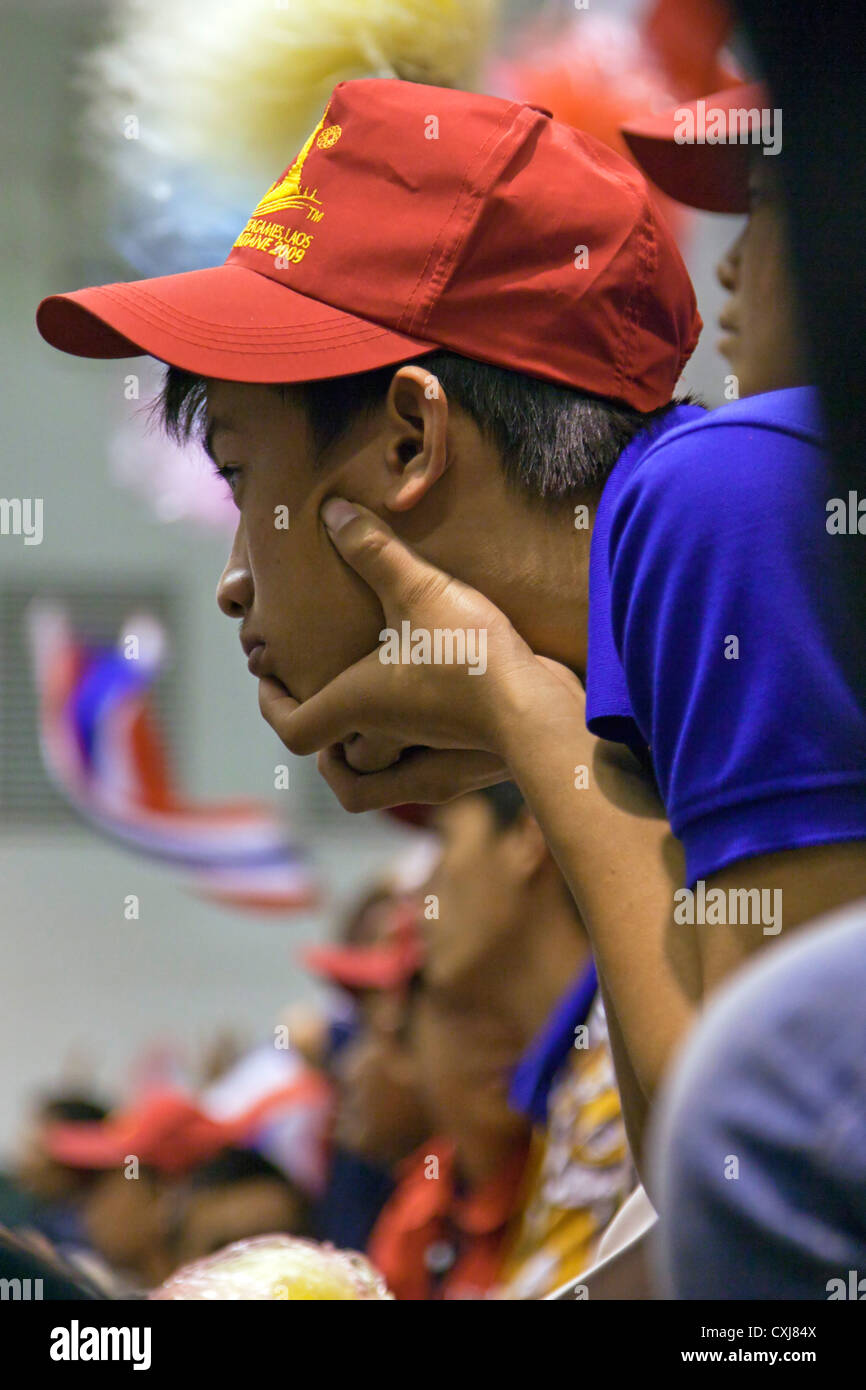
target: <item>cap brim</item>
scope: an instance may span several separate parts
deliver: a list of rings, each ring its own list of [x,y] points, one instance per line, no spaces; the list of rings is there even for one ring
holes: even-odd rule
[[[727,141],[731,110],[762,108],[767,104],[767,92],[761,83],[735,87],[700,98],[706,109],[726,114],[720,122],[714,143],[682,142],[675,137],[682,128],[684,111],[697,115],[698,101],[683,103],[662,113],[628,122],[621,127],[623,138],[641,169],[656,186],[676,201],[703,211],[744,214],[749,210],[749,160],[753,145]]]
[[[37,326],[45,341],[64,352],[84,357],[112,359],[147,354],[169,364],[206,377],[252,383],[297,382],[351,374],[403,361],[417,354],[435,350],[436,344],[408,337],[308,297],[243,266],[227,265],[147,280],[109,284],[45,298],[37,310]]]
[[[182,1172],[218,1152],[232,1141],[232,1135],[224,1125],[204,1114],[191,1099],[172,1091],[152,1093],[129,1110],[100,1122],[81,1122],[56,1124],[47,1128],[44,1139],[45,1148],[55,1159],[69,1167],[84,1169],[107,1169],[123,1164],[128,1156],[136,1155],[142,1163],[151,1165],[166,1173]]]
[[[395,942],[383,946],[359,947],[308,947],[302,953],[303,965],[312,972],[350,990],[367,990],[386,991],[396,989],[405,984],[416,974],[422,963],[422,949],[409,942]]]
[[[121,1163],[129,1150],[129,1141],[136,1136],[128,1132],[120,1134],[115,1126],[100,1122],[57,1124],[46,1130],[43,1141],[47,1152],[58,1162],[72,1168],[85,1169],[106,1169]]]

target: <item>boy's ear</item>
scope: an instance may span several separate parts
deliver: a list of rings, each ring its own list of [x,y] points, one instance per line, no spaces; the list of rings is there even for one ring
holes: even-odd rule
[[[385,464],[389,475],[383,502],[391,512],[409,511],[420,501],[445,472],[448,459],[447,443],[448,401],[437,378],[421,365],[401,366],[396,372],[389,388],[386,404]]]
[[[516,878],[528,882],[551,857],[550,850],[537,822],[529,812],[524,810],[517,819],[504,833],[508,838],[508,851],[511,862],[511,868]]]

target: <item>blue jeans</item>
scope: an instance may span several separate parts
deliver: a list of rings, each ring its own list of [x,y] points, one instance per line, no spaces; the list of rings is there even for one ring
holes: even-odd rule
[[[715,998],[687,1044],[661,1099],[651,1143],[651,1195],[660,1214],[654,1257],[662,1296],[686,1299],[866,1299],[866,900],[800,929],[790,942],[772,946]]]

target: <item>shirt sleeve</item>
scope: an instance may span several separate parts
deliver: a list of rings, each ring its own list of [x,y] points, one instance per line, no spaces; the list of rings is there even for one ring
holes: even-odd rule
[[[738,859],[810,844],[866,838],[866,717],[858,689],[842,581],[846,539],[827,532],[828,475],[825,457],[813,439],[775,427],[738,421],[679,430],[649,450],[621,494],[612,519],[609,556],[613,632],[637,723],[650,749],[671,826],[685,848],[688,885]]]

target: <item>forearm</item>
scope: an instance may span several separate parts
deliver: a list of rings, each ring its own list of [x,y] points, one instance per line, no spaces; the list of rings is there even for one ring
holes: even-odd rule
[[[609,989],[599,969],[599,988],[604,1006],[610,1051],[616,1075],[624,1126],[631,1156],[639,1176],[643,1182],[643,1148],[650,1107],[636,1074],[627,1048]]]
[[[509,767],[543,832],[581,912],[640,1091],[649,1103],[671,1056],[690,1026],[700,999],[699,957],[694,937],[673,926],[673,893],[682,883],[682,853],[659,809],[659,802],[627,750],[597,740],[587,733],[579,704],[554,690],[543,706],[513,710],[504,750]],[[587,766],[588,786],[575,787],[575,767]],[[632,1128],[643,1127],[630,1103]]]

